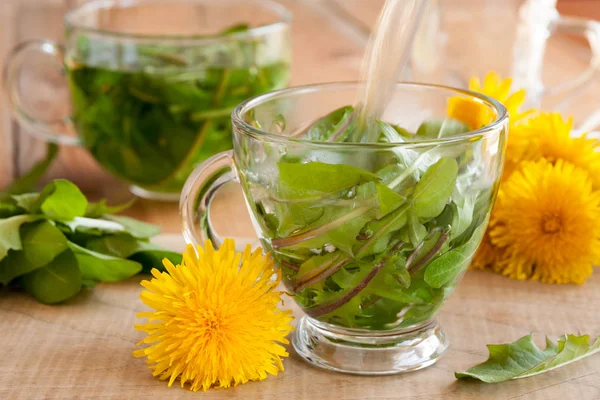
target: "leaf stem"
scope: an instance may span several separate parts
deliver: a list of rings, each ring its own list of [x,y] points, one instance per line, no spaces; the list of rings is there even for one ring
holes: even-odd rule
[[[333,262],[325,264],[324,268],[321,268],[317,274],[312,274],[307,277],[305,275],[296,280],[294,288],[294,293],[301,291],[307,287],[327,278],[332,275],[336,272],[344,265],[350,260],[350,257],[346,257],[333,264]]]
[[[356,110],[354,110],[350,115],[336,130],[328,139],[329,142],[332,142],[336,140],[344,131],[350,124],[354,119],[356,116]]]
[[[413,172],[418,166],[421,161],[432,151],[438,147],[427,150],[420,154],[410,166],[399,175],[391,182],[387,185],[390,189],[394,189],[396,187]]]
[[[441,248],[449,236],[449,230],[445,229],[447,230],[443,230],[438,240],[432,249],[422,258],[414,265],[409,264],[409,260],[407,260],[406,267],[410,274],[414,274],[430,261],[437,253]],[[411,260],[411,257],[418,251],[415,249],[409,258],[411,262],[414,261],[414,256]]]
[[[288,262],[284,261],[280,261],[280,263],[281,265],[294,271],[299,271],[299,267]]]
[[[291,246],[314,238],[340,226],[348,221],[364,214],[373,208],[370,207],[361,207],[340,218],[316,228],[298,235],[281,238],[272,239],[271,244],[274,249]]]

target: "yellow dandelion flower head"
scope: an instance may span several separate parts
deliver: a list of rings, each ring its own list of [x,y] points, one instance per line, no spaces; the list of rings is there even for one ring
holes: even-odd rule
[[[507,256],[496,264],[497,270],[503,274],[515,279],[533,279],[548,283],[581,283],[592,274],[592,265],[600,260],[600,192],[593,191],[591,181],[586,171],[559,160],[554,165],[543,159],[537,162],[526,162],[501,185],[493,215],[490,237],[494,245],[505,250]]]
[[[507,151],[507,169],[513,169],[520,161],[535,161],[544,158],[553,163],[561,159],[588,171],[595,189],[600,188],[600,142],[585,135],[577,137],[572,137],[573,122],[572,118],[565,119],[558,113],[541,113],[514,127],[511,131]]]
[[[204,249],[198,245],[197,251],[189,244],[180,265],[175,266],[167,260],[163,262],[167,272],[152,269],[153,280],[141,282],[146,289],[141,295],[141,300],[155,311],[137,314],[148,319],[148,323],[136,325],[137,329],[149,335],[137,344],[149,346],[134,352],[135,357],[146,357],[154,376],[164,380],[169,379],[169,387],[179,378],[183,388],[187,381],[192,391],[205,390],[211,387],[228,387],[252,381],[265,379],[269,374],[275,375],[283,370],[282,357],[289,356],[282,344],[288,344],[286,337],[291,329],[292,312],[280,310],[276,305],[281,301],[280,292],[274,290],[281,279],[280,272],[274,268],[271,256],[263,256],[261,250],[252,251],[249,245],[243,253],[236,253],[233,240],[227,240],[216,252],[208,240]]]
[[[503,80],[496,72],[490,72],[484,79],[483,86],[478,78],[474,77],[470,79],[469,86],[470,90],[484,94],[502,103],[506,108],[509,114],[511,125],[523,119],[530,112],[520,113],[519,109],[525,100],[525,90],[519,90],[515,92],[511,92],[512,84],[512,80],[508,78]],[[478,129],[492,122],[494,116],[492,112],[486,105],[479,101],[471,98],[455,96],[449,99],[448,110],[448,115],[466,124],[472,129]]]
[[[505,249],[499,248],[493,244],[489,235],[489,227],[482,239],[481,243],[470,265],[470,269],[481,269],[494,268],[505,256]]]

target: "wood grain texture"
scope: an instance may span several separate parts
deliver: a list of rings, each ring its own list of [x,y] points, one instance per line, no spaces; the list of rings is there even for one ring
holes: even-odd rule
[[[557,399],[600,400],[600,355],[538,377],[499,384],[485,384],[455,381],[453,372],[467,368],[487,358],[486,344],[509,342],[535,331],[538,344],[543,344],[543,334],[559,336],[567,332],[584,332],[599,336],[600,272],[584,286],[556,286],[514,281],[487,272],[469,271],[438,317],[452,341],[450,350],[437,364],[420,372],[388,377],[359,377],[328,372],[309,366],[292,353],[284,363],[286,370],[277,377],[227,390],[216,390],[201,394],[188,392],[177,387],[167,388],[166,383],[153,378],[143,361],[132,357],[135,344],[144,336],[133,329],[137,312],[145,310],[139,299],[141,276],[117,284],[101,284],[61,306],[43,306],[19,292],[0,291],[0,399],[130,399],[145,398],[168,399],[305,399],[376,400]],[[320,11],[303,0],[282,0],[295,14],[293,29],[294,57],[293,84],[350,79],[357,78],[362,49]],[[1,30],[14,36],[0,36],[0,58],[7,42],[34,37],[59,37],[60,16],[66,7],[63,0],[10,0],[0,8]],[[115,201],[128,197],[123,186],[93,165],[91,159],[79,150],[67,150],[48,177],[65,176],[84,186],[93,197],[109,194]],[[254,236],[239,187],[229,186],[217,194],[213,209],[213,219],[219,233],[228,236]],[[549,45],[548,56],[555,60],[546,72],[559,79],[586,65],[587,49],[565,38],[558,38]],[[177,204],[140,200],[125,214],[161,225],[166,233],[181,232]],[[367,25],[372,23],[382,2],[378,0],[336,0],[337,4]],[[0,114],[2,133],[0,145],[0,178],[11,174],[4,160],[11,144],[3,141],[13,133],[6,133],[6,110]],[[574,111],[593,110],[598,104],[596,81],[577,104]],[[40,155],[38,145],[23,144],[19,153],[23,162],[31,162]],[[285,302],[299,318],[300,313],[290,300]],[[577,55],[567,61],[564,56],[566,50]]]
[[[300,360],[290,348],[291,356],[284,361],[285,372],[258,383],[251,383],[228,390],[215,390],[202,394],[193,394],[178,387],[168,388],[166,383],[153,378],[142,360],[133,358],[131,353],[143,335],[132,328],[139,321],[134,314],[145,309],[139,300],[141,276],[119,284],[103,284],[60,306],[44,306],[20,293],[1,293],[0,302],[0,329],[3,360],[0,370],[0,399],[131,399],[135,398],[178,399],[194,398],[213,399],[320,399],[333,398],[341,400],[394,399],[417,400],[450,399],[563,399],[596,400],[600,397],[600,357],[596,356],[537,377],[498,384],[486,384],[456,381],[452,372],[465,369],[487,358],[485,344],[512,341],[531,332],[537,333],[536,340],[541,346],[544,334],[558,336],[566,332],[580,332],[600,333],[600,320],[596,317],[599,305],[600,274],[583,287],[544,285],[532,282],[516,282],[487,272],[469,271],[438,317],[451,341],[450,350],[436,365],[421,371],[389,377],[362,377],[339,374],[317,369]],[[286,307],[292,307],[297,318],[301,314],[290,301],[286,301]]]

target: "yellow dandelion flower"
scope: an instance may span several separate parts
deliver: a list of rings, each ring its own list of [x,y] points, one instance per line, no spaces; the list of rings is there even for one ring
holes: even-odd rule
[[[500,262],[505,256],[505,250],[498,247],[493,244],[489,235],[489,227],[484,235],[481,243],[470,265],[470,269],[483,269],[492,268]]]
[[[525,98],[525,91],[521,90],[511,93],[512,79],[501,79],[499,75],[495,72],[490,72],[486,76],[482,85],[479,79],[475,77],[471,78],[469,85],[469,90],[481,93],[495,99],[504,105],[508,111],[511,125],[521,121],[529,112],[520,113],[519,109],[523,103]],[[479,101],[474,99],[456,96],[449,99],[448,110],[448,115],[466,124],[472,129],[477,129],[492,122],[493,116],[492,112],[486,105]]]
[[[152,269],[153,280],[141,282],[146,289],[141,295],[141,300],[155,311],[139,313],[138,317],[148,318],[148,322],[134,327],[149,334],[137,345],[150,345],[133,353],[137,357],[146,357],[154,376],[164,380],[169,379],[169,387],[179,378],[183,388],[187,381],[192,391],[205,390],[211,387],[228,387],[252,381],[263,380],[270,374],[276,375],[283,370],[282,357],[289,356],[282,344],[288,344],[286,337],[292,328],[290,322],[293,318],[290,311],[282,311],[276,306],[281,300],[281,292],[274,291],[281,278],[280,271],[274,269],[273,259],[269,256],[263,256],[260,250],[252,252],[249,245],[243,253],[235,253],[233,240],[227,240],[217,252],[207,240],[204,250],[198,245],[198,255],[190,244],[183,256],[182,264],[175,266],[167,260],[163,261],[168,273]]]
[[[593,191],[591,181],[586,171],[559,160],[554,165],[543,159],[537,162],[526,162],[501,185],[492,219],[492,227],[489,232],[493,244],[505,250],[507,256],[495,264],[495,269],[504,275],[516,279],[532,279],[547,283],[574,283],[581,284],[592,274],[592,266],[600,260],[600,192]]]
[[[514,170],[519,162],[526,161],[536,161],[543,158],[553,163],[561,159],[588,171],[595,189],[600,188],[600,142],[585,135],[576,138],[572,137],[573,122],[572,117],[566,120],[558,113],[542,113],[511,129],[508,145],[505,168],[510,171]]]

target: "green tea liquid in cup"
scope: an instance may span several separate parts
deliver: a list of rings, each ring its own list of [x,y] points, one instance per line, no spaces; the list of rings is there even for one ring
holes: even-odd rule
[[[220,241],[208,218],[211,200],[219,187],[234,179],[241,184],[254,226],[265,250],[270,252],[282,273],[284,285],[306,315],[299,323],[292,342],[297,352],[309,362],[328,369],[358,374],[386,374],[416,370],[432,364],[447,350],[448,339],[434,318],[466,270],[483,236],[495,197],[503,163],[508,119],[504,106],[482,95],[441,86],[397,84],[391,100],[380,119],[371,126],[379,133],[378,142],[348,142],[361,134],[355,109],[347,104],[357,98],[361,84],[335,83],[286,89],[253,98],[239,105],[232,113],[234,148],[202,163],[188,179],[180,203],[184,236],[189,243],[197,244],[208,238]],[[489,120],[473,131],[461,121],[448,119],[448,105],[463,101],[477,104]]]
[[[230,115],[234,107],[242,101],[256,95],[287,86],[290,66],[289,13],[280,5],[269,0],[139,0],[135,1],[91,1],[69,12],[65,18],[65,45],[61,46],[47,41],[26,42],[13,52],[6,69],[7,87],[12,108],[19,121],[30,128],[31,132],[44,140],[85,146],[99,163],[114,175],[132,184],[132,192],[143,197],[161,199],[177,199],[186,179],[195,166],[209,157],[232,147]],[[55,121],[39,120],[25,105],[28,94],[19,91],[19,75],[28,67],[26,61],[31,52],[42,52],[55,57],[64,67],[70,91],[72,113],[69,117]]]

